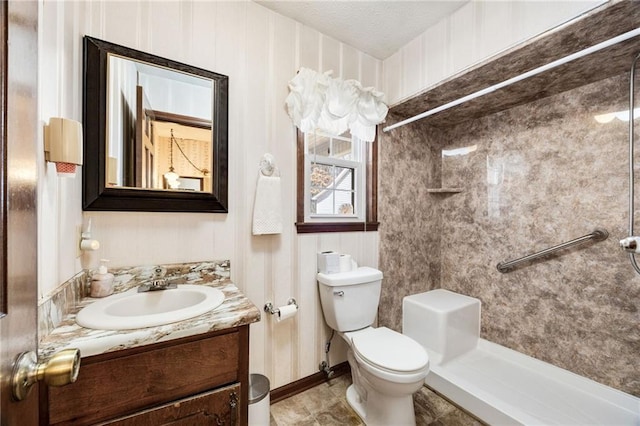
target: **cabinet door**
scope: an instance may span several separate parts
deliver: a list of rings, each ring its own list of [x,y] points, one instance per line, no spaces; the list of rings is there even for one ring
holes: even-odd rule
[[[61,426],[87,426],[173,401],[199,394],[228,384],[242,381],[239,372],[239,333],[235,331],[209,338],[178,343],[167,342],[127,352],[110,359],[88,360],[82,367],[82,372],[75,383],[66,387],[48,388],[49,406],[49,424]]]
[[[197,426],[201,425],[228,426],[234,426],[239,425],[239,406],[240,384],[235,384],[230,386],[177,401],[152,409],[101,424],[111,426],[158,426],[162,425],[179,426]]]

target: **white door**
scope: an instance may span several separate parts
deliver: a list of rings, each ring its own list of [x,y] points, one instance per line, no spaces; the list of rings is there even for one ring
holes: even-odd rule
[[[3,164],[0,179],[3,188],[0,192],[0,243],[0,279],[4,294],[0,308],[6,315],[0,319],[0,423],[4,425],[29,426],[38,424],[39,413],[37,384],[33,387],[27,397],[19,403],[12,398],[11,375],[14,362],[19,354],[26,351],[36,351],[37,341],[37,231],[36,202],[38,127],[37,94],[37,49],[38,2],[2,1],[0,15],[0,135]],[[2,148],[6,140],[6,150]]]

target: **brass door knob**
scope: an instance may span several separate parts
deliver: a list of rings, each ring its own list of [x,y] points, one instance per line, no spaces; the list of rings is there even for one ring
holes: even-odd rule
[[[38,381],[42,381],[49,386],[62,386],[75,382],[78,375],[80,364],[80,350],[73,348],[60,351],[48,359],[42,362],[38,362],[35,352],[25,352],[19,355],[14,365],[12,376],[12,383],[13,397],[19,401],[24,399],[27,395],[32,385]]]

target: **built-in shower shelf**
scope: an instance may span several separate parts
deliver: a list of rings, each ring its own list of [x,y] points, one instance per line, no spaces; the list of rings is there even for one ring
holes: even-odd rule
[[[444,187],[442,188],[428,188],[427,191],[429,193],[438,193],[442,194],[455,193],[459,193],[463,192],[463,188],[449,187]]]

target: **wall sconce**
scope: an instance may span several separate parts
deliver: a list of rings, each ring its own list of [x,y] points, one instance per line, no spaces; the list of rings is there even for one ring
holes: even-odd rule
[[[59,177],[75,177],[76,165],[82,165],[82,159],[83,153],[82,146],[83,142],[82,133],[82,124],[74,120],[52,117],[49,121],[49,125],[45,126],[44,133],[45,161],[56,163],[56,170]]]

